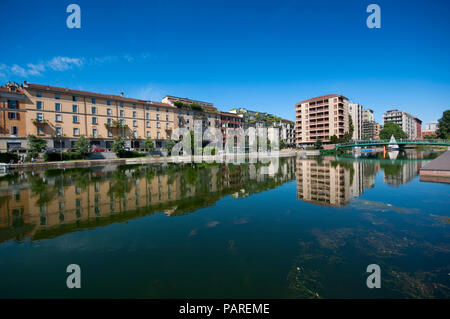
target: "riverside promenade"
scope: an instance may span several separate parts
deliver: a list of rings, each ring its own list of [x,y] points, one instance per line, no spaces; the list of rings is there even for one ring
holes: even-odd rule
[[[429,182],[450,183],[450,149],[437,158],[430,162],[420,169],[420,181]]]
[[[233,159],[245,157],[246,158],[252,158],[252,155],[246,154],[230,154],[228,155],[202,156],[181,156],[159,157],[148,157],[126,158],[105,159],[87,160],[60,161],[54,162],[22,163],[24,164],[9,164],[8,169],[14,171],[21,170],[23,171],[57,169],[68,168],[91,167],[113,165],[155,164],[169,163],[206,162],[213,162],[213,161],[226,163]],[[258,159],[282,157],[319,155],[319,151],[308,151],[288,150],[275,153],[258,153],[253,156],[254,159]]]

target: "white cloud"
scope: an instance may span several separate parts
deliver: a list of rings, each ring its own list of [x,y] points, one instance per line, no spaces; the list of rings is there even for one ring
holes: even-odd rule
[[[55,71],[65,71],[71,69],[75,66],[76,67],[81,67],[83,64],[83,60],[79,58],[61,57],[60,55],[59,57],[55,57],[49,61],[48,61],[46,65],[50,68]]]
[[[128,54],[121,56],[114,56],[92,57],[88,58],[80,57],[71,57],[59,56],[51,58],[50,60],[37,63],[27,63],[25,67],[15,64],[11,66],[4,64],[0,64],[0,77],[6,77],[10,75],[14,75],[22,77],[41,76],[47,71],[62,72],[77,68],[81,68],[84,66],[99,66],[104,64],[115,63],[123,61],[130,63],[139,60],[147,60],[151,56],[147,53],[137,54],[136,57]]]
[[[27,75],[27,71],[23,68],[16,64],[14,64],[11,68],[11,72],[16,75],[18,75],[24,77]]]

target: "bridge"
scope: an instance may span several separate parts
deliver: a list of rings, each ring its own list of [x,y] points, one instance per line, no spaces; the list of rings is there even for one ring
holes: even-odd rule
[[[378,146],[386,146],[391,144],[404,145],[427,145],[446,146],[450,146],[450,140],[436,139],[423,139],[425,140],[417,139],[399,139],[394,143],[389,140],[359,140],[351,141],[346,143],[336,144],[336,149],[349,148],[355,147]]]

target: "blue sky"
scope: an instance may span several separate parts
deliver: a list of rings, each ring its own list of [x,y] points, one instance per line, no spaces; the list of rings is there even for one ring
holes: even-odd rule
[[[253,1],[246,0],[170,1],[78,1],[16,1],[2,0],[0,7],[0,36],[2,43],[0,54],[0,82],[27,80],[31,82],[113,94],[124,92],[127,96],[159,101],[164,95],[173,95],[213,102],[220,110],[228,110],[232,107],[241,107],[273,113],[293,120],[295,116],[294,104],[302,100],[324,94],[337,93],[374,110],[376,120],[381,121],[382,112],[394,108],[405,110],[427,122],[436,121],[450,105],[450,1],[381,1],[377,0]],[[66,8],[71,2],[81,6],[81,29],[67,29],[66,24]],[[366,7],[371,3],[377,3],[381,8],[381,29],[368,29]]]

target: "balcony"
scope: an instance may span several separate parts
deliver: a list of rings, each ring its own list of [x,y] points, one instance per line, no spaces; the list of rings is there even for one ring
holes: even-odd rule
[[[33,124],[38,125],[44,125],[48,124],[47,120],[45,119],[41,119],[37,118],[32,120],[33,122]]]

